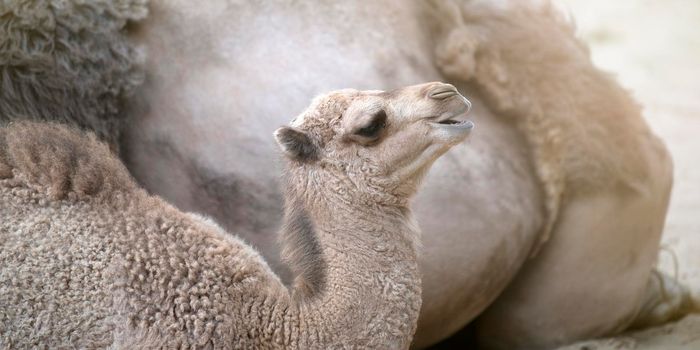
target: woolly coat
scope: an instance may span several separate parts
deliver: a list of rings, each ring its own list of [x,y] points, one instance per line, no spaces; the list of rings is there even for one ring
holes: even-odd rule
[[[353,228],[327,233],[319,223],[328,265],[322,292],[307,298],[284,286],[254,249],[205,218],[182,212],[140,189],[114,154],[92,134],[85,135],[61,125],[20,122],[0,129],[0,322],[0,349],[43,347],[54,348],[116,348],[299,349],[350,347],[393,349],[409,347],[420,307],[420,286],[414,240],[416,233],[403,240],[388,241],[397,248],[388,250],[385,236],[373,235]],[[404,236],[391,230],[411,231],[416,224],[390,221],[386,229],[388,236]],[[355,210],[342,210],[343,222],[355,221]],[[382,249],[367,248],[382,241]]]
[[[0,262],[0,349],[25,348],[47,345],[51,348],[114,348],[197,346],[214,348],[251,347],[291,339],[293,330],[264,323],[272,313],[281,312],[267,304],[265,291],[281,284],[264,276],[273,276],[256,252],[232,236],[196,217],[179,211],[137,187],[121,163],[93,136],[84,136],[60,126],[20,123],[0,130]],[[235,302],[245,311],[255,310],[260,319],[252,319],[247,315],[236,318],[230,307]],[[260,325],[260,334],[241,335],[239,331]],[[236,338],[249,340],[226,344],[215,340]]]
[[[0,1],[0,125],[15,120],[44,120],[69,123],[94,132],[116,151],[124,118],[120,109],[122,100],[143,81],[144,75],[139,66],[140,54],[127,41],[124,29],[129,22],[141,20],[147,16],[147,0],[37,1],[33,0]]]

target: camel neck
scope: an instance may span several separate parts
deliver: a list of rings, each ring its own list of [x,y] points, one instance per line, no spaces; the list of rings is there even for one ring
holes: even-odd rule
[[[304,329],[315,329],[308,340],[312,344],[324,343],[321,338],[332,339],[334,334],[356,334],[358,339],[374,339],[389,348],[400,346],[407,347],[416,325],[420,304],[420,280],[417,263],[416,244],[418,233],[408,208],[393,206],[355,206],[345,199],[341,200],[326,196],[312,199],[288,198],[283,236],[286,243],[284,250],[299,277],[292,288],[293,302],[298,305],[300,322],[305,324]]]

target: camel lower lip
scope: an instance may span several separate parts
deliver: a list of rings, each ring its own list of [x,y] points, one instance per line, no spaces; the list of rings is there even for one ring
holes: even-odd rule
[[[448,127],[466,129],[470,129],[474,127],[474,123],[468,120],[455,120],[449,119],[442,121],[438,122],[434,122],[431,124],[437,125],[441,127]]]

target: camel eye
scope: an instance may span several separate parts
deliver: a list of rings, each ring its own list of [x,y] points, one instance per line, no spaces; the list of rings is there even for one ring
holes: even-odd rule
[[[385,110],[381,110],[375,114],[368,125],[364,127],[357,130],[354,134],[361,136],[365,138],[369,138],[374,139],[378,137],[386,125],[386,120],[387,118]]]

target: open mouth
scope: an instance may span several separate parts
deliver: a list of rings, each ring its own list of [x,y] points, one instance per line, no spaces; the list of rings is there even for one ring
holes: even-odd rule
[[[474,127],[474,123],[466,119],[471,109],[471,103],[465,98],[457,93],[453,88],[452,90],[440,91],[440,94],[450,92],[456,94],[452,96],[456,96],[460,97],[459,99],[451,98],[447,106],[446,111],[429,118],[429,122],[435,127],[456,132],[465,132],[472,129]]]
[[[460,120],[446,119],[448,120],[444,120],[437,123],[439,124],[446,125],[463,125],[469,124],[473,123],[467,120]]]
[[[461,113],[463,114],[456,115],[442,120],[438,120],[432,121],[432,124],[437,125],[450,127],[467,128],[472,128],[474,125],[472,121],[459,119],[458,118],[462,117],[467,113]]]

